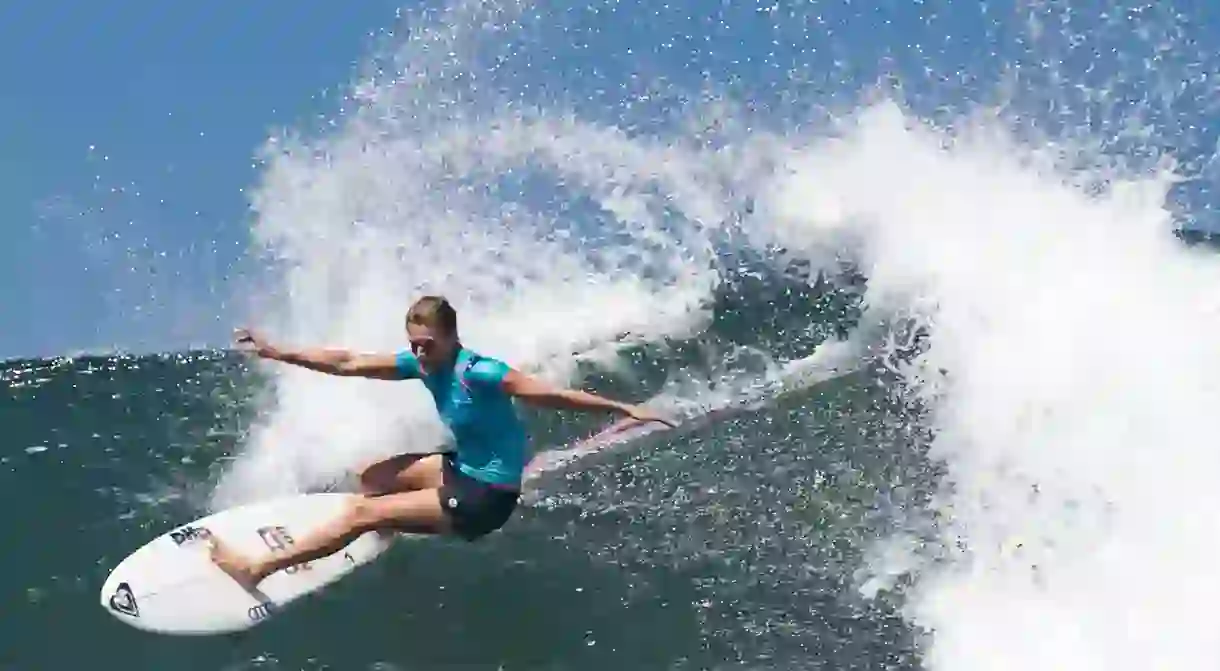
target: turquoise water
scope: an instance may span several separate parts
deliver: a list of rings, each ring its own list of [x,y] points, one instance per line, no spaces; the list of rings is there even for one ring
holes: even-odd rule
[[[443,540],[403,544],[373,566],[249,633],[207,638],[157,637],[123,626],[95,603],[105,574],[127,553],[171,526],[205,512],[206,494],[246,429],[244,413],[257,380],[237,355],[199,353],[160,357],[12,363],[4,370],[11,389],[5,409],[13,451],[4,459],[4,488],[18,501],[38,501],[37,514],[16,516],[13,537],[27,540],[26,550],[4,554],[6,625],[3,629],[4,668],[81,668],[106,657],[130,668],[216,669],[265,668],[710,668],[736,661],[800,662],[808,653],[864,667],[914,664],[907,629],[886,609],[843,594],[869,525],[869,502],[878,496],[874,480],[895,467],[878,443],[849,436],[864,428],[883,443],[893,440],[880,426],[852,415],[885,416],[885,410],[861,379],[845,377],[763,408],[726,409],[715,418],[645,437],[543,476],[528,505],[504,532],[475,545]],[[557,446],[597,425],[564,426],[540,416],[530,426],[539,444]],[[73,645],[48,644],[47,632],[74,630]],[[804,556],[808,567],[793,573],[792,552]],[[627,385],[603,381],[613,390],[632,395]]]
[[[337,486],[365,460],[442,441],[424,393],[411,385],[336,379],[221,352],[5,362],[1,474],[12,512],[3,567],[0,662],[5,668],[290,669],[1095,669],[1182,669],[1212,666],[1219,586],[1213,565],[1217,492],[1212,412],[1219,402],[1220,256],[1179,229],[1212,227],[1217,53],[1211,16],[1193,4],[1086,8],[1058,2],[769,5],[470,3],[407,12],[333,116],[269,140],[251,197],[249,291],[240,297],[249,323],[281,343],[386,350],[402,346],[402,312],[419,293],[443,292],[457,303],[465,343],[553,381],[652,403],[684,422],[552,471],[505,531],[475,545],[441,541],[406,544],[367,570],[244,635],[191,639],[150,636],[122,626],[97,605],[97,589],[114,563],[159,532],[210,511],[272,495]],[[599,428],[604,418],[530,412],[531,435],[539,450],[559,449]]]

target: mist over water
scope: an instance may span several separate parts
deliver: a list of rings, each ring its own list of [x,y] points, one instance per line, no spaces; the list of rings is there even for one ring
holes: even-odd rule
[[[918,567],[905,602],[910,619],[934,632],[926,664],[934,668],[972,668],[986,660],[988,668],[1141,668],[1194,665],[1210,657],[1212,619],[1194,605],[1216,596],[1217,584],[1209,558],[1216,522],[1195,515],[1220,503],[1208,482],[1219,462],[1207,409],[1220,401],[1214,380],[1220,357],[1206,334],[1220,324],[1214,285],[1220,278],[1217,258],[1187,249],[1175,239],[1165,203],[1168,175],[1113,180],[1105,194],[1087,194],[1036,168],[1037,156],[989,131],[948,140],[928,129],[906,124],[897,109],[885,105],[862,112],[854,130],[810,149],[772,199],[787,243],[848,235],[870,285],[865,299],[874,309],[913,318],[927,333],[925,351],[900,369],[910,395],[928,406],[927,426],[936,432],[928,454],[948,467],[935,501],[936,529],[927,546],[903,533],[870,569],[881,574]],[[835,214],[812,218],[807,203],[833,202],[811,210]]]
[[[333,126],[311,137],[287,134],[269,143],[267,168],[257,190],[253,243],[273,261],[255,323],[278,341],[374,350],[402,347],[402,315],[414,297],[436,291],[455,300],[466,344],[567,385],[594,370],[634,371],[628,352],[700,339],[716,326],[716,306],[745,273],[725,260],[742,252],[776,272],[802,262],[809,285],[839,274],[847,262],[866,277],[861,312],[798,351],[781,346],[815,325],[793,318],[764,343],[721,342],[710,361],[669,360],[655,403],[690,417],[743,400],[774,402],[778,390],[812,385],[842,372],[887,362],[897,377],[888,391],[910,406],[906,443],[889,434],[893,460],[927,459],[927,469],[901,485],[926,489],[933,466],[942,470],[925,508],[888,511],[908,526],[865,542],[855,585],[867,597],[895,585],[907,622],[928,631],[922,663],[934,669],[1181,668],[1207,665],[1217,619],[1204,606],[1220,596],[1211,561],[1216,467],[1208,410],[1220,403],[1220,354],[1210,336],[1220,325],[1220,259],[1185,247],[1172,234],[1183,220],[1208,221],[1216,60],[1202,42],[1206,28],[1168,8],[1081,10],[1054,3],[863,10],[843,2],[810,7],[628,8],[616,2],[578,10],[544,4],[470,2],[412,16],[370,64]],[[340,380],[273,365],[266,412],[216,493],[217,506],[326,484],[365,459],[437,443],[442,435],[419,385]],[[800,516],[798,499],[828,495],[791,450],[729,472],[695,443],[674,442],[691,472],[650,471],[756,495],[722,495],[741,509],[682,542],[641,531],[630,552],[690,566],[696,557],[739,557],[747,544],[786,549],[759,562],[787,593],[804,594],[819,527]],[[683,503],[642,485],[617,492],[664,526],[718,501],[713,494]],[[907,341],[887,331],[913,324],[925,335],[915,355],[887,357]],[[780,610],[742,617],[741,627],[774,625]],[[788,434],[787,450],[821,444],[810,435]],[[802,620],[786,634],[798,640],[814,626]],[[778,516],[772,526],[749,525],[755,514]]]

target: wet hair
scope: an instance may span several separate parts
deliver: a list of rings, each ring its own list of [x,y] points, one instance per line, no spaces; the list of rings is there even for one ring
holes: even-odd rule
[[[446,335],[457,336],[457,316],[455,310],[445,297],[431,295],[422,297],[415,302],[406,313],[406,324],[416,324],[434,329],[441,329]]]

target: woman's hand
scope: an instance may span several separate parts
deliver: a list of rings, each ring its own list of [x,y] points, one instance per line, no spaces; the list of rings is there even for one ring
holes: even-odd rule
[[[249,349],[261,357],[267,357],[269,353],[274,350],[264,338],[257,334],[245,328],[239,328],[234,330],[234,338],[237,343],[243,345],[248,345]]]
[[[623,410],[627,416],[642,423],[653,422],[659,422],[665,424],[670,427],[677,427],[677,422],[665,417],[646,407],[635,405],[626,405]]]

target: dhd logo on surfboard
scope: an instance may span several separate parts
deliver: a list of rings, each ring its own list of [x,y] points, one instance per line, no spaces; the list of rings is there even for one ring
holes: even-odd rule
[[[185,543],[190,541],[207,539],[211,535],[210,531],[204,527],[187,526],[172,531],[168,534],[175,544],[180,546]]]

